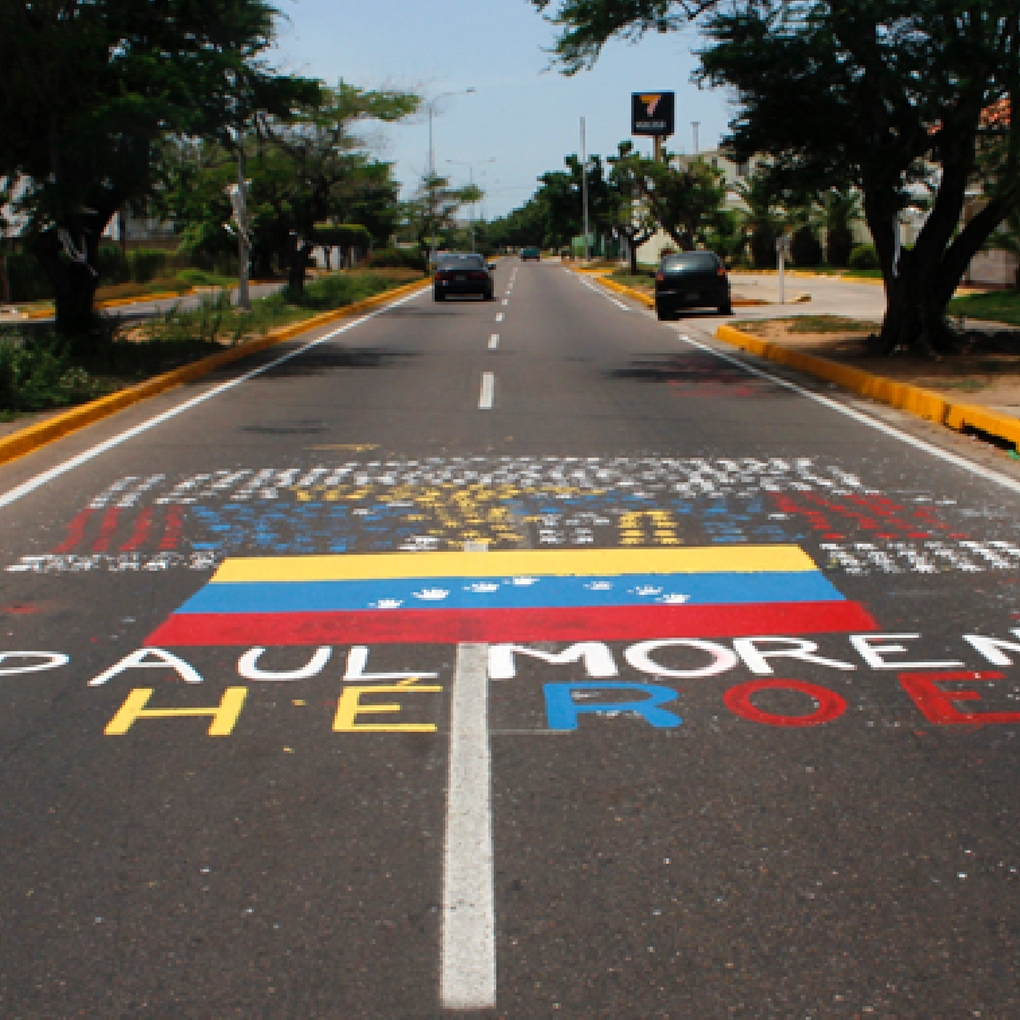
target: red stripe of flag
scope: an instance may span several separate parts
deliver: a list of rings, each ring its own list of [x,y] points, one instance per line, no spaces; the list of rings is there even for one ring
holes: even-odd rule
[[[159,646],[256,645],[272,646],[359,643],[453,644],[463,642],[579,641],[583,640],[630,641],[657,638],[761,636],[878,630],[876,622],[859,604],[847,601],[726,605],[462,610],[426,610],[228,614],[175,614],[148,637],[147,644]]]

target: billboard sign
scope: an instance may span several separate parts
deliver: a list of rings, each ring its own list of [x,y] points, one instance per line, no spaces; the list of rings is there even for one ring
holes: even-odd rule
[[[653,136],[665,137],[673,134],[675,127],[675,92],[658,92],[632,93],[632,135]]]

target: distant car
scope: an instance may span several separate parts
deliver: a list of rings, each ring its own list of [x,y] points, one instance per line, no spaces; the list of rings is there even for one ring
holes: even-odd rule
[[[442,301],[449,295],[463,295],[478,294],[485,300],[493,300],[494,296],[493,272],[495,268],[495,264],[488,264],[482,255],[470,253],[444,253],[439,256],[436,267],[433,292],[435,301]]]
[[[729,280],[724,263],[715,253],[708,251],[692,251],[669,255],[662,257],[655,279],[655,305],[658,318],[664,320],[679,318],[682,308],[715,307],[721,314],[728,315],[732,312]]]
[[[520,250],[520,260],[524,261],[531,260],[540,261],[541,257],[540,249],[537,247],[525,247]]]

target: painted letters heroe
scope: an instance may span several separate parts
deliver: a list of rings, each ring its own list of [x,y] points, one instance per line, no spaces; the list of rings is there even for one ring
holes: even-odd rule
[[[491,682],[514,681],[521,658],[543,664],[542,688],[549,730],[577,730],[582,714],[614,720],[622,718],[665,729],[680,727],[679,692],[668,685],[671,680],[710,680],[744,669],[754,678],[724,689],[720,699],[733,714],[753,723],[777,727],[805,727],[832,723],[846,712],[846,700],[824,685],[787,676],[799,664],[842,673],[863,669],[884,676],[894,673],[901,689],[928,723],[947,726],[1020,725],[1020,713],[982,710],[983,694],[1006,676],[984,666],[1011,667],[1020,657],[1020,628],[1013,628],[1008,638],[966,633],[960,637],[960,659],[913,659],[911,645],[923,639],[919,633],[869,633],[827,638],[828,648],[802,637],[776,635],[734,638],[724,642],[693,638],[647,640],[626,646],[620,655],[628,667],[648,678],[645,682],[621,680],[618,660],[609,644],[596,641],[576,642],[556,652],[513,643],[493,644],[488,647],[488,675]],[[435,732],[435,724],[397,721],[413,696],[443,693],[446,689],[433,671],[375,672],[369,669],[370,647],[357,644],[347,649],[333,730],[337,732]],[[233,732],[247,697],[248,686],[229,686],[218,704],[200,708],[151,705],[155,688],[133,688],[104,731],[109,736],[124,735],[140,720],[209,716],[209,736],[226,736]],[[118,680],[136,681],[141,670],[149,677],[169,677],[192,685],[206,680],[191,663],[165,648],[143,647],[130,653],[87,682],[97,688]],[[270,669],[272,649],[252,646],[238,657],[235,673],[243,681],[260,684],[297,683],[325,675],[338,649],[321,645],[298,669]],[[0,678],[65,669],[72,660],[64,653],[44,651],[0,651]],[[778,714],[758,704],[755,698],[771,689],[801,694],[805,712],[795,715]]]

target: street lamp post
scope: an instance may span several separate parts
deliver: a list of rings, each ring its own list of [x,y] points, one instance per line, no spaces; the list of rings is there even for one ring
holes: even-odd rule
[[[474,167],[477,165],[484,165],[494,163],[497,157],[492,157],[485,160],[473,162],[447,159],[446,162],[453,165],[458,165],[467,166],[469,170],[469,182],[473,191],[474,183]],[[470,218],[471,251],[475,252],[476,245],[475,240],[475,213],[476,203],[472,201],[471,208],[472,210]]]
[[[589,217],[588,194],[588,169],[586,145],[586,134],[585,117],[580,117],[580,136],[582,179],[582,191],[584,250],[584,261],[589,262]]]
[[[429,245],[429,254],[430,264],[434,255],[435,209],[435,175],[436,171],[433,121],[438,101],[443,98],[473,93],[477,90],[473,87],[469,87],[463,90],[450,91],[438,94],[427,101],[425,105],[428,115],[428,169]]]

